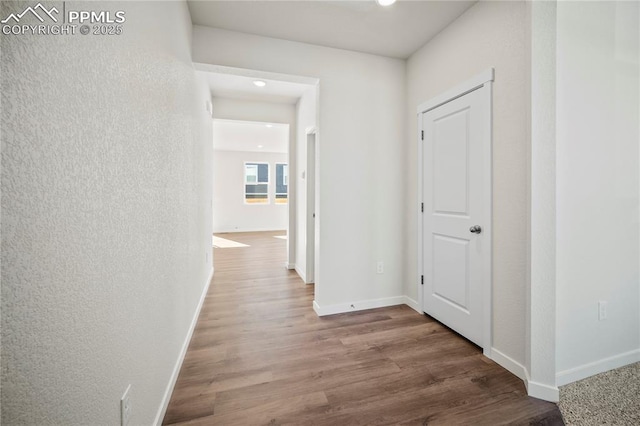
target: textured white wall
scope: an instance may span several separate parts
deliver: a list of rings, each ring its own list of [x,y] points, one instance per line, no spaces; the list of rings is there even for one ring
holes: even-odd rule
[[[493,89],[493,199],[493,347],[521,364],[525,363],[525,314],[527,219],[527,115],[525,18],[525,2],[479,2],[471,8],[417,52],[408,59],[407,70],[408,121],[407,126],[408,141],[403,152],[406,168],[403,172],[406,204],[404,233],[408,250],[405,254],[405,292],[410,298],[417,299],[417,207],[418,203],[417,184],[417,170],[416,109],[419,104],[451,88],[490,67],[495,67],[495,81]]]
[[[404,247],[401,220],[404,214],[402,187],[405,161],[401,147],[405,142],[405,84],[405,62],[400,60],[198,26],[193,27],[193,56],[195,62],[319,78],[319,110],[320,214],[320,257],[322,277],[320,299],[315,300],[322,306],[351,303],[363,300],[401,296]],[[376,263],[379,259],[385,262],[385,274],[376,274]]]
[[[131,383],[132,425],[153,423],[211,268],[211,124],[205,113],[206,92],[197,84],[190,60],[190,17],[183,2],[67,2],[67,8],[126,11],[127,20],[121,36],[1,36],[2,108],[2,420],[3,424],[120,425],[119,400],[127,385]],[[1,2],[0,15],[21,11],[28,3]]]
[[[284,153],[272,153],[225,151],[214,150],[213,177],[213,232],[236,232],[282,230],[286,230],[288,216],[287,212],[288,206],[274,203],[276,169],[276,163],[288,163],[288,155]],[[244,204],[244,162],[261,162],[269,164],[269,204]]]
[[[557,367],[560,385],[619,365],[640,360],[639,241],[638,207],[639,203],[639,140],[638,117],[640,101],[639,50],[639,4],[635,2],[559,2],[557,14],[557,187],[557,276],[558,298]],[[600,300],[608,302],[608,318],[604,321],[598,321],[598,304]]]

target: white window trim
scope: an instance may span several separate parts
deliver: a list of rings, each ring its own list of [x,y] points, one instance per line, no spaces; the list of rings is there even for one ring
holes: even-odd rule
[[[243,203],[246,205],[266,205],[271,204],[270,190],[271,188],[271,170],[270,163],[262,161],[245,161],[243,165],[243,185],[242,189],[243,199]],[[267,184],[267,193],[266,191],[267,202],[263,203],[253,203],[247,202],[246,194],[246,185],[264,185]],[[267,165],[267,182],[246,182],[246,165]],[[258,180],[257,174],[255,179]]]

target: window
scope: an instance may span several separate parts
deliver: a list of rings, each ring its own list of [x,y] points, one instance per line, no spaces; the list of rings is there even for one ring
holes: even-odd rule
[[[258,182],[257,180],[258,174],[258,165],[256,164],[249,164],[245,165],[245,183],[248,184],[254,184]]]
[[[269,176],[269,165],[265,163],[244,163],[244,173],[245,177],[244,181],[245,185],[244,194],[245,204],[268,204],[269,202],[268,192]]]
[[[276,163],[276,183],[275,204],[287,204],[288,200],[288,165],[284,163]]]

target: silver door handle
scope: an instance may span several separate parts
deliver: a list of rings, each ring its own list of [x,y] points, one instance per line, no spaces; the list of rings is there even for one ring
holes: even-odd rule
[[[482,228],[478,225],[474,225],[469,229],[471,233],[480,234],[482,232]]]

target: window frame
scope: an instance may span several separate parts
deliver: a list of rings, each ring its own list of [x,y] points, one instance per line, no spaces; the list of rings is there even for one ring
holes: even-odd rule
[[[271,186],[271,168],[269,162],[259,161],[243,161],[243,172],[244,176],[243,181],[243,203],[246,205],[266,205],[271,204],[270,190]],[[266,194],[266,202],[247,202],[247,186],[249,185],[255,186],[260,185],[267,185],[265,196]],[[256,182],[247,182],[247,165],[256,165]],[[260,182],[258,167],[260,165],[267,165],[267,182]]]

